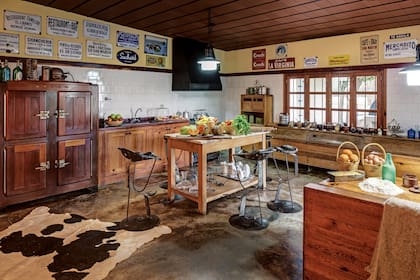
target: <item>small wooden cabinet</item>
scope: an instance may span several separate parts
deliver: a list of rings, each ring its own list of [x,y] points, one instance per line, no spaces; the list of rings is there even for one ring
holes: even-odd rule
[[[265,126],[273,124],[273,95],[241,95],[241,114],[246,116],[251,125],[265,125]]]
[[[166,144],[164,138],[165,134],[179,132],[181,127],[188,124],[187,122],[177,122],[179,123],[146,124],[139,126],[111,128],[101,129],[99,133],[99,186],[126,180],[129,161],[122,156],[119,147],[123,147],[134,151],[143,152],[151,151],[157,155],[162,159],[157,161],[153,170],[155,172],[161,172],[167,170],[168,163],[167,162]],[[146,176],[152,167],[153,160],[147,160],[136,164],[135,178]],[[181,151],[177,151],[177,163],[179,167],[186,166],[189,162],[189,154]]]
[[[0,208],[7,205],[28,201],[74,190],[96,186],[97,182],[97,170],[96,166],[97,154],[97,116],[98,112],[97,97],[97,87],[87,83],[24,81],[14,81],[1,84],[4,102],[1,107],[4,117],[4,122],[2,144],[2,179],[3,187],[0,196]]]

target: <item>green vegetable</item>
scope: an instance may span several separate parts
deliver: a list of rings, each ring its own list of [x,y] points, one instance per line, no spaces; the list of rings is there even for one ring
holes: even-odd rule
[[[245,135],[249,134],[250,130],[250,125],[248,121],[247,120],[246,116],[242,115],[237,115],[234,119],[232,124],[234,128],[237,135]]]
[[[189,135],[189,130],[192,129],[196,129],[196,126],[194,125],[189,125],[181,127],[180,132],[181,135]]]

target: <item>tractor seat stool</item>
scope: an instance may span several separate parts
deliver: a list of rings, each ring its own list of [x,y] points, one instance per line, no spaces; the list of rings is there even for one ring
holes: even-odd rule
[[[126,218],[119,223],[119,228],[129,231],[142,231],[150,229],[160,224],[159,216],[158,218],[156,215],[151,215],[149,197],[155,195],[157,192],[146,192],[146,189],[150,181],[151,176],[156,162],[156,160],[160,160],[160,157],[151,152],[144,152],[146,153],[136,152],[132,151],[125,148],[118,148],[121,152],[124,157],[130,160],[128,168],[128,194],[126,214]],[[137,188],[134,183],[135,177],[135,167],[138,162],[145,160],[153,160],[154,160],[152,167],[150,170],[147,180],[144,186],[140,189]],[[147,211],[146,215],[135,215],[129,216],[129,212],[130,198],[131,190],[135,191],[139,193],[143,193],[145,200],[146,211]]]
[[[289,145],[284,145],[275,147],[276,151],[281,153],[285,155],[285,159],[287,171],[286,179],[289,191],[290,200],[281,200],[280,198],[281,186],[284,180],[281,178],[279,168],[277,162],[275,158],[273,158],[277,172],[278,172],[279,181],[274,200],[267,203],[267,207],[271,210],[283,213],[294,213],[298,212],[302,210],[302,206],[294,201],[293,199],[290,181],[290,172],[289,165],[288,156],[293,156],[295,165],[295,176],[299,175],[298,174],[298,156],[297,154],[298,150],[296,147]]]
[[[229,219],[229,223],[233,226],[239,229],[248,230],[261,230],[267,228],[269,224],[268,220],[263,218],[261,204],[260,196],[260,192],[263,187],[263,162],[276,150],[273,148],[268,148],[266,149],[262,149],[249,152],[245,152],[234,154],[235,166],[237,167],[236,162],[241,158],[249,160],[256,161],[258,170],[258,183],[256,189],[258,196],[258,213],[254,214],[246,214],[246,207],[247,195],[250,191],[250,188],[245,188],[243,185],[242,180],[238,180],[244,190],[244,192],[241,197],[241,200],[239,210],[239,214],[232,215]],[[239,179],[239,174],[237,170],[238,177]]]

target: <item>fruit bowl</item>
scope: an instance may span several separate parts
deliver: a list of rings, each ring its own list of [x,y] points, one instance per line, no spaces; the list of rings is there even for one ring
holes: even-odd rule
[[[117,120],[111,121],[113,120],[107,120],[106,123],[108,126],[114,127],[117,126],[121,126],[123,122],[123,120]]]

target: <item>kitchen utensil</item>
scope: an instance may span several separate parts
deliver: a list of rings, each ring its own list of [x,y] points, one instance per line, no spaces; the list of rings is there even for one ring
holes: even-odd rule
[[[416,176],[417,175],[410,174],[406,174],[402,176],[403,182],[403,187],[409,188],[414,187],[418,185],[418,180]]]
[[[183,118],[188,119],[190,119],[190,113],[188,111],[184,111],[182,114]]]

